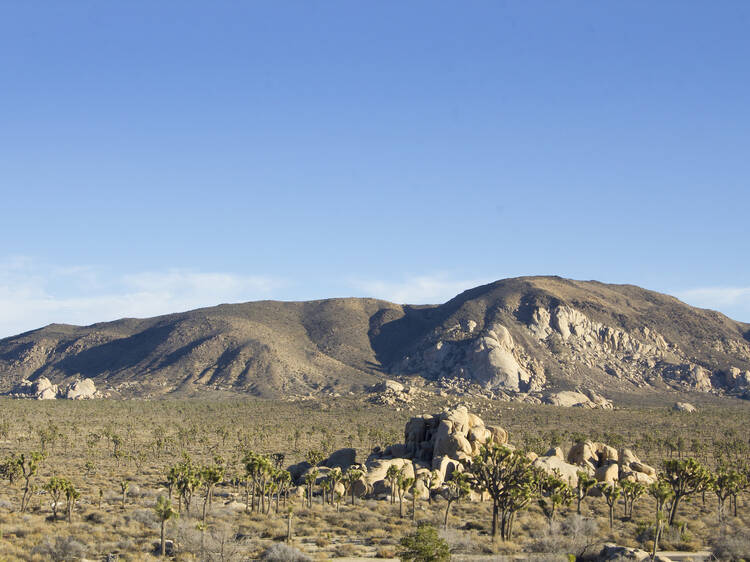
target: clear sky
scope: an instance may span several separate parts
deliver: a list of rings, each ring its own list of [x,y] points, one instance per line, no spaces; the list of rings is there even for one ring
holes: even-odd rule
[[[374,296],[402,302],[441,302],[472,285],[512,276],[543,274],[641,285],[750,322],[750,3],[744,1],[502,2],[170,1],[110,2],[7,0],[0,7],[0,337],[54,322],[82,323],[182,310],[203,305],[268,298],[303,299],[342,296]]]

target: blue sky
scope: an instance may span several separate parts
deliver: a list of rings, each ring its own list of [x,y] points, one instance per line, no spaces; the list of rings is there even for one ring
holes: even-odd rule
[[[0,266],[0,337],[54,322],[86,323],[259,298],[303,299],[339,296],[375,296],[403,302],[441,302],[471,285],[511,276],[542,274],[642,285],[750,322],[750,261],[748,255],[750,108],[750,4],[743,2],[352,2],[18,1],[0,6],[0,188],[2,195]]]

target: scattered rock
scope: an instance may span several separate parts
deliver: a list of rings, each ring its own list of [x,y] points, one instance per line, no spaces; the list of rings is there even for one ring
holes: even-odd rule
[[[396,381],[390,380],[386,380],[373,386],[370,392],[374,395],[368,400],[372,403],[391,406],[399,404],[407,404],[412,403],[415,398],[420,395],[422,391],[415,386],[407,388],[402,384]]]
[[[565,407],[578,407],[594,409],[613,409],[613,405],[611,401],[589,389],[581,391],[562,391],[547,395],[544,400],[549,404]]]
[[[685,402],[676,402],[672,408],[675,411],[689,413],[693,413],[697,411],[696,407],[689,403]]]
[[[610,543],[606,543],[600,553],[597,559],[603,561],[623,561],[628,560],[641,561],[650,559],[649,553],[643,550],[635,548],[620,546]]]

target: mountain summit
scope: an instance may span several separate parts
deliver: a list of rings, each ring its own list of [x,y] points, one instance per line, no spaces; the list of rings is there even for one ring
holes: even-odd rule
[[[154,396],[187,390],[218,389],[271,397],[292,397],[327,392],[359,391],[389,376],[419,376],[429,379],[465,379],[497,394],[508,395],[582,386],[627,392],[652,387],[715,393],[744,394],[750,387],[750,327],[713,311],[693,308],[672,297],[636,287],[549,277],[524,277],[504,280],[470,289],[441,305],[411,306],[364,298],[333,299],[307,302],[265,301],[224,305],[146,319],[125,319],[88,326],[52,325],[0,341],[0,392],[8,392],[24,380],[45,377],[61,384],[84,378],[93,378],[97,386],[125,394]]]

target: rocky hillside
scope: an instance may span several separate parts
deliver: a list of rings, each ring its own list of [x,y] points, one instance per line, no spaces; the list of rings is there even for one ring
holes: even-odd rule
[[[387,377],[418,375],[431,380],[472,381],[498,397],[584,387],[588,389],[628,391],[652,388],[743,394],[750,388],[750,325],[738,323],[716,312],[689,307],[675,298],[631,286],[567,280],[554,277],[529,277],[504,280],[469,290],[438,306],[407,306],[371,299],[336,299],[307,302],[257,302],[220,306],[147,319],[126,319],[84,327],[57,324],[0,341],[0,392],[9,392],[24,380],[46,377],[58,385],[89,377],[102,389],[122,394],[153,395],[210,388],[266,396],[287,397],[362,390]]]

